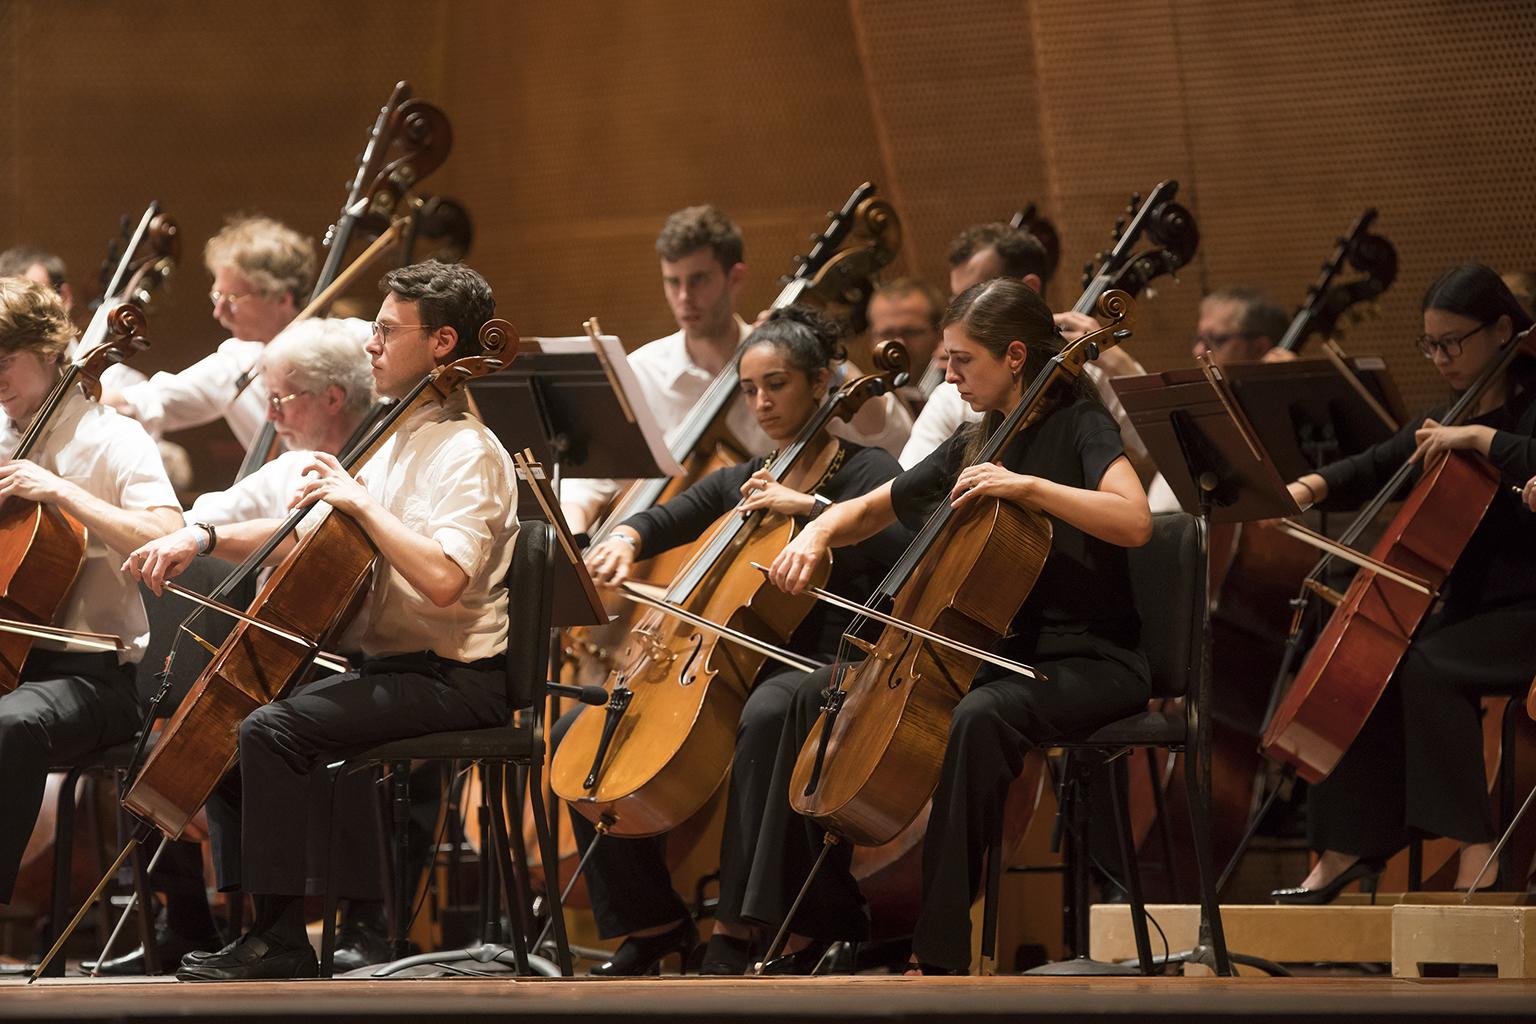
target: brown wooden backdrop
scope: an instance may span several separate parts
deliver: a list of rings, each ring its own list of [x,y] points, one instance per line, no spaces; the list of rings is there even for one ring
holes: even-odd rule
[[[527,333],[572,333],[592,313],[634,345],[671,329],[650,245],[664,215],[685,203],[715,201],[744,226],[751,274],[745,308],[758,309],[825,213],[866,177],[880,184],[906,221],[902,268],[944,281],[944,246],[959,228],[1036,200],[1061,228],[1065,257],[1050,297],[1063,308],[1077,296],[1077,268],[1100,246],[1130,192],[1176,177],[1203,233],[1200,257],[1177,284],[1165,282],[1146,306],[1134,351],[1153,369],[1182,362],[1203,288],[1252,283],[1293,307],[1338,233],[1368,204],[1401,254],[1400,281],[1346,343],[1352,351],[1385,353],[1411,406],[1437,397],[1434,373],[1409,347],[1422,288],[1445,264],[1475,258],[1505,270],[1535,267],[1536,5],[1529,0],[1317,2],[1142,0],[1115,5],[991,0],[788,0],[702,4],[668,0],[459,0],[197,6],[169,1],[13,0],[0,4],[0,245],[21,241],[57,248],[69,262],[77,291],[88,284],[120,216],[157,197],[183,224],[188,262],[156,316],[144,369],[180,367],[219,339],[206,308],[199,247],[229,211],[259,209],[319,235],[335,213],[368,124],[395,79],[408,78],[454,120],[456,152],[428,186],[467,202],[479,233],[471,259],[495,284],[505,312]],[[229,450],[220,430],[186,438],[210,477]]]

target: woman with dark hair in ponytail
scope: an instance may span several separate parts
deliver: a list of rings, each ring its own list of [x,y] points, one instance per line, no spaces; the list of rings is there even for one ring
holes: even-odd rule
[[[889,452],[842,441],[822,430],[807,446],[805,458],[781,481],[773,481],[766,468],[773,454],[716,471],[670,500],[627,519],[587,555],[588,566],[599,584],[616,585],[627,579],[632,563],[697,539],[718,519],[732,510],[764,509],[808,522],[841,503],[858,497],[894,478],[901,469]],[[754,930],[740,915],[746,869],[766,798],[768,775],[791,694],[804,674],[770,661],[751,690],[740,721],[728,789],[714,934],[702,962],[701,974],[742,974],[754,950]],[[690,954],[698,937],[687,907],[672,888],[665,860],[665,836],[631,840],[610,835],[597,844],[585,873],[599,931],[605,937],[628,936],[612,958],[592,969],[594,976],[649,974],[670,954]],[[782,450],[797,438],[827,396],[833,359],[840,358],[836,327],[814,311],[792,307],[776,310],[745,339],[739,363],[740,388],[759,425]],[[911,534],[894,525],[838,557],[826,587],[856,601],[864,600],[904,549]],[[850,615],[819,602],[790,638],[788,649],[818,660],[832,660]],[[584,851],[595,836],[593,823],[574,811],[570,816],[578,843]],[[557,745],[573,719],[574,711],[554,726]]]
[[[1473,416],[1461,426],[1442,426],[1438,409],[1377,446],[1304,476],[1288,486],[1299,505],[1345,508],[1365,503],[1408,459],[1427,466],[1456,449],[1485,457],[1503,477],[1497,492],[1362,730],[1328,778],[1309,791],[1310,841],[1321,856],[1300,886],[1271,893],[1278,903],[1326,903],[1351,882],[1378,875],[1386,859],[1415,836],[1445,836],[1462,843],[1456,887],[1470,886],[1490,855],[1495,835],[1483,773],[1479,696],[1525,691],[1536,665],[1536,520],[1514,492],[1536,473],[1536,361],[1520,354],[1484,392]],[[1422,303],[1423,331],[1416,344],[1454,393],[1464,392],[1532,320],[1496,273],[1483,265],[1461,265],[1446,272],[1428,288]]]
[[[1061,346],[1049,308],[1037,294],[1017,280],[997,279],[970,287],[953,300],[942,322],[948,379],[983,421],[962,427],[925,460],[860,499],[838,505],[797,536],[773,563],[772,580],[788,592],[801,592],[817,565],[897,522],[917,529],[942,500],[960,508],[985,495],[1044,512],[1053,527],[1052,547],[1037,582],[996,653],[1040,668],[1045,678],[1029,680],[984,665],[955,709],[923,845],[922,894],[912,951],[922,973],[964,973],[970,964],[970,907],[981,881],[982,854],[1001,826],[1004,798],[1030,747],[1145,709],[1149,694],[1149,668],[1138,648],[1141,628],[1131,595],[1126,548],[1146,544],[1153,528],[1145,494],[1123,448],[1118,426],[1086,384],[1007,445],[998,463],[976,462],[988,436],[1021,401],[1025,389]],[[787,788],[797,757],[817,718],[831,670],[823,669],[807,677],[797,690],[777,753],[773,787],[748,886],[747,916],[778,925],[822,844],[821,828],[791,813]],[[768,972],[809,973],[830,940],[862,938],[862,906],[845,843],[834,846],[792,923],[791,953],[767,966]]]

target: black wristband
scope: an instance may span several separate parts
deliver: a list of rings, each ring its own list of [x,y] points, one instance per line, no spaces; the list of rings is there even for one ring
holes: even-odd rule
[[[206,544],[200,545],[197,553],[198,557],[211,555],[217,544],[217,537],[215,527],[211,524],[204,522],[193,522],[193,526],[204,531],[206,535]]]

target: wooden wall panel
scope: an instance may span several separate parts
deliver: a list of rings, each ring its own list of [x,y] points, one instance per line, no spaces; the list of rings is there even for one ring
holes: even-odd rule
[[[447,23],[446,52],[500,52],[506,60],[453,60],[446,68],[445,98],[464,129],[449,177],[485,230],[472,261],[495,283],[503,310],[527,334],[579,333],[582,319],[594,313],[632,347],[676,329],[662,296],[653,242],[667,214],[686,205],[713,201],[743,227],[750,273],[742,310],[749,317],[772,299],[792,257],[861,180],[885,178],[846,6],[809,0],[773,4],[579,3],[454,3]]]

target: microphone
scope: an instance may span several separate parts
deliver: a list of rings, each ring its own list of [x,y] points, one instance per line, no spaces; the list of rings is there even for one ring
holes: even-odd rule
[[[546,682],[547,689],[560,695],[574,698],[584,704],[595,706],[605,705],[608,701],[609,695],[601,686],[593,685],[585,685],[575,686],[552,682]]]

